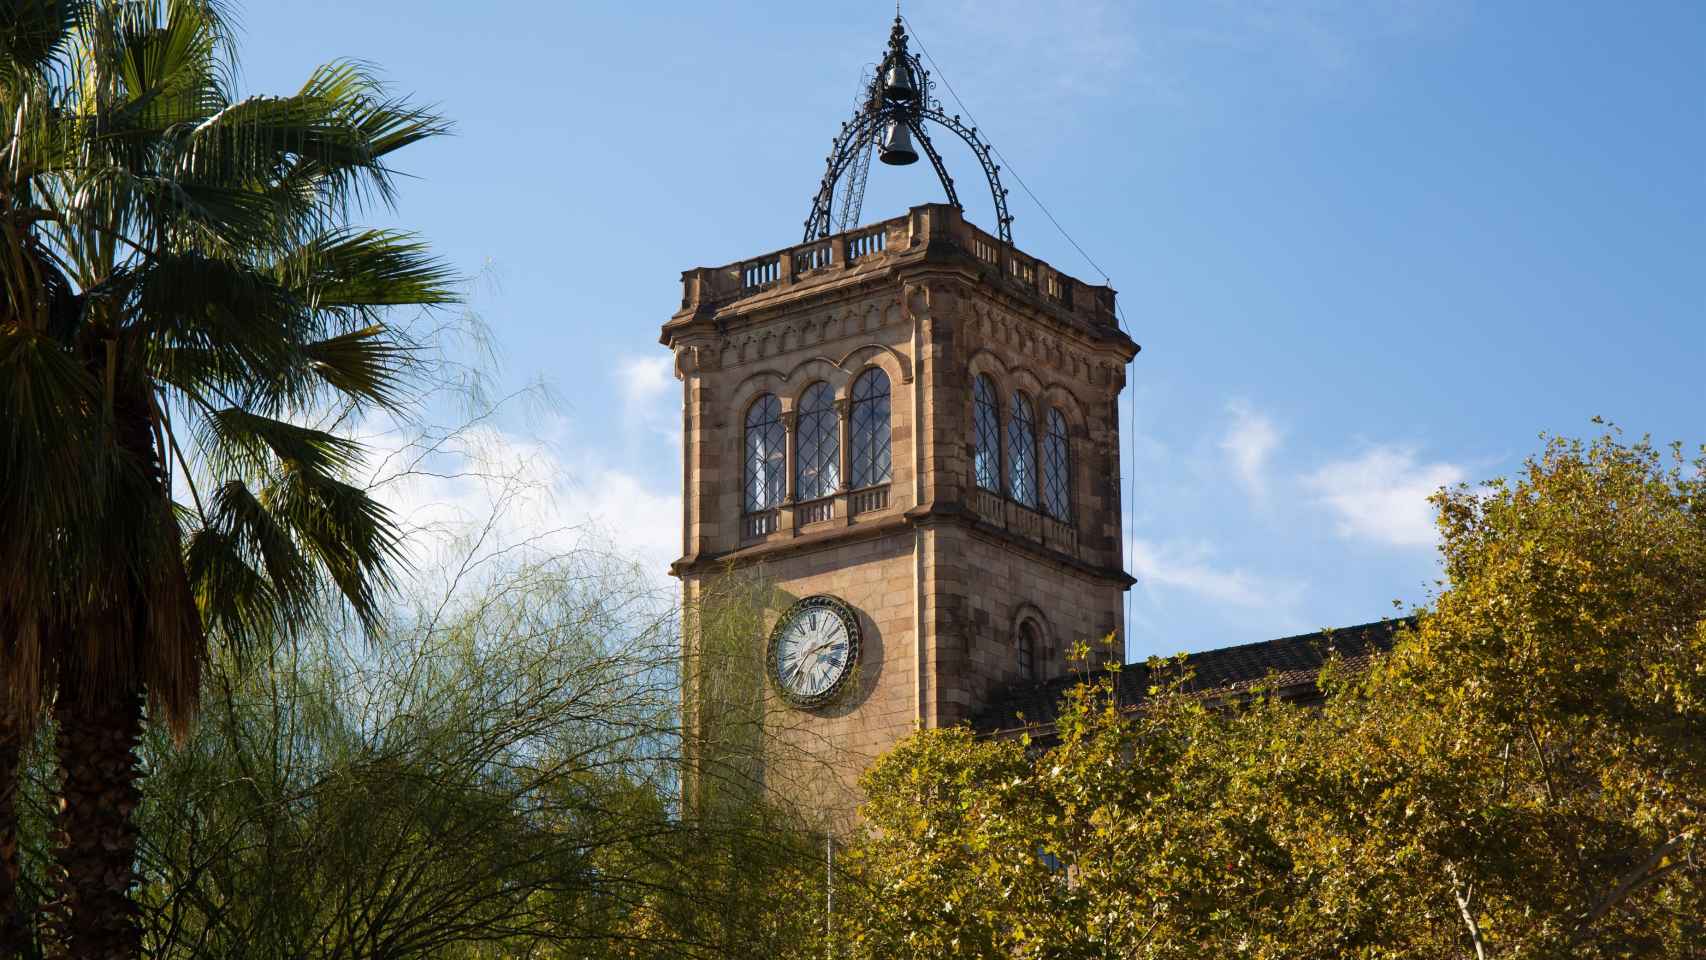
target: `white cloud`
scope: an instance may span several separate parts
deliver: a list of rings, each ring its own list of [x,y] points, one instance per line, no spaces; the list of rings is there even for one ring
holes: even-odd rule
[[[618,360],[615,372],[625,404],[630,408],[655,405],[675,384],[671,357],[667,356],[645,357],[628,356]]]
[[[1336,516],[1339,535],[1400,547],[1433,546],[1438,536],[1428,497],[1441,487],[1463,482],[1467,472],[1460,466],[1448,462],[1420,463],[1415,448],[1391,445],[1376,446],[1358,457],[1329,463],[1303,479],[1306,487],[1316,493],[1319,502]]]
[[[625,356],[618,359],[612,371],[617,383],[625,429],[622,440],[623,448],[631,459],[637,448],[637,441],[642,437],[650,435],[660,440],[670,449],[679,451],[681,443],[680,395],[677,391],[672,358],[665,356]]]
[[[1150,596],[1169,591],[1181,591],[1212,603],[1234,607],[1278,612],[1291,606],[1304,590],[1303,583],[1255,574],[1243,569],[1217,566],[1213,562],[1214,551],[1207,543],[1157,542],[1134,538],[1128,544],[1131,554],[1131,572]]]
[[[1226,453],[1241,484],[1252,497],[1260,500],[1266,498],[1268,492],[1267,469],[1270,457],[1280,442],[1280,433],[1270,418],[1253,410],[1245,401],[1232,401],[1227,408],[1233,419],[1231,426],[1219,447]]]
[[[395,511],[409,534],[407,550],[416,569],[433,570],[449,555],[479,563],[498,557],[545,556],[589,549],[613,553],[638,565],[643,576],[666,586],[668,564],[680,555],[681,499],[677,493],[657,491],[641,476],[613,466],[595,451],[542,441],[480,424],[457,432],[437,443],[404,445],[389,435],[364,437],[374,455],[376,495]],[[673,471],[662,472],[665,482],[678,475]]]

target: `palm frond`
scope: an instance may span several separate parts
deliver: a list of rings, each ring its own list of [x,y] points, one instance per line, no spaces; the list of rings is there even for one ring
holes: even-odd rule
[[[152,450],[135,451],[118,442],[123,427],[108,407],[107,386],[55,338],[0,323],[0,591],[12,616],[22,623],[134,622],[139,612],[122,600],[136,583],[162,586],[143,616],[154,624],[164,652],[172,639],[198,635],[199,628],[185,620],[171,587],[179,549],[177,531],[150,459]],[[122,672],[133,660],[127,651],[82,651],[78,659],[89,671]],[[120,371],[117,383],[128,392],[129,374]]]
[[[98,408],[101,385],[56,342],[42,334],[0,325],[0,589],[12,604],[38,614],[55,602],[59,585],[44,582],[42,566],[60,570],[66,550],[87,555],[74,541],[65,541],[64,525],[101,511],[98,504],[90,504],[89,461],[100,457],[98,437],[91,436],[90,412]]]
[[[410,305],[441,305],[457,301],[456,274],[444,261],[431,255],[428,246],[415,235],[393,230],[333,230],[312,237],[274,267],[284,283],[301,290],[317,309]]]
[[[371,195],[389,207],[395,196],[390,171],[382,161],[387,155],[410,144],[449,132],[449,125],[441,116],[388,95],[383,84],[361,62],[346,60],[323,65],[313,73],[298,95],[323,105],[329,113],[335,113],[345,127],[357,133],[366,146],[367,156],[361,165],[336,164],[327,158],[300,155],[283,182],[312,187],[337,210],[363,207]]]
[[[184,563],[204,623],[209,634],[227,642],[228,646],[240,650],[278,627],[279,615],[291,607],[280,603],[270,580],[246,559],[236,538],[208,527],[194,532],[188,539]]]
[[[286,471],[265,488],[261,499],[323,571],[369,635],[379,633],[381,618],[380,599],[395,587],[394,571],[405,565],[400,532],[390,510],[359,487],[304,471]]]
[[[0,621],[103,671],[136,671],[174,725],[192,710],[207,633],[241,644],[267,633],[289,635],[336,598],[372,633],[402,557],[397,526],[387,509],[348,482],[363,452],[356,442],[302,424],[331,405],[402,406],[415,356],[406,337],[384,322],[389,307],[452,303],[456,278],[418,239],[402,232],[348,228],[349,212],[370,200],[393,201],[392,152],[447,129],[442,118],[389,95],[364,64],[329,63],[290,96],[234,98],[232,32],[222,0],[0,0],[0,98],[11,139],[0,138],[0,352]],[[171,483],[180,468],[195,484],[196,510],[173,511]],[[43,620],[98,629],[39,630]]]
[[[271,383],[308,364],[297,345],[314,339],[318,333],[304,304],[267,273],[243,263],[191,252],[159,256],[133,275],[119,278],[120,285],[131,285],[129,328],[145,340],[154,374],[166,383],[195,395],[241,392],[244,383]]]
[[[4,0],[0,5],[0,81],[13,88],[19,80],[48,71],[58,63],[72,39],[72,33],[89,4],[80,0]]]
[[[198,445],[208,458],[210,468],[218,472],[252,477],[265,475],[281,469],[303,471],[326,476],[346,477],[360,462],[364,450],[358,442],[324,431],[260,415],[239,407],[228,407],[210,411],[198,419]]]
[[[210,630],[239,649],[271,634],[290,638],[305,624],[314,605],[317,578],[313,567],[293,535],[242,481],[230,481],[214,492],[207,525],[190,536],[185,555],[185,565]]]
[[[384,325],[377,324],[309,344],[303,349],[315,374],[328,385],[360,406],[370,404],[383,409],[397,409],[406,402],[402,392],[402,372],[409,360],[409,350],[396,342]]]
[[[109,152],[127,154],[146,161],[161,137],[182,126],[198,124],[227,105],[230,98],[228,73],[218,51],[224,39],[222,25],[208,11],[204,4],[179,0],[146,16],[119,16],[113,24],[109,58],[117,74],[112,107],[102,112],[95,142]]]

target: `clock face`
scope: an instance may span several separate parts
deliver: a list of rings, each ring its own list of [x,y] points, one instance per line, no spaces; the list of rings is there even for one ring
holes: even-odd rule
[[[852,675],[860,650],[860,633],[857,617],[851,608],[837,598],[821,595],[800,600],[780,618],[769,639],[768,666],[771,680],[785,699],[797,706],[810,707],[828,703],[843,691]]]

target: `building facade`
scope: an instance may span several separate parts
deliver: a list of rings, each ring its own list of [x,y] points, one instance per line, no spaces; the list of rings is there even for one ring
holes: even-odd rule
[[[692,731],[717,697],[749,700],[762,731],[751,776],[771,795],[809,803],[833,822],[845,822],[857,800],[853,782],[869,761],[911,731],[968,721],[1014,689],[1064,676],[1073,644],[1083,641],[1105,659],[1124,658],[1123,593],[1133,582],[1122,567],[1118,397],[1138,347],[1117,323],[1111,288],[1081,283],[967,222],[954,204],[913,207],[907,215],[729,265],[685,271],[681,307],[661,330],[683,386],[683,554],[671,570],[682,581],[689,669],[683,705]],[[772,582],[786,597],[714,664],[697,645],[698,610],[721,577]]]

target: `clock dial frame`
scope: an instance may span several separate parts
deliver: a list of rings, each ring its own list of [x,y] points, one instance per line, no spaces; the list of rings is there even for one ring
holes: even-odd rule
[[[769,637],[766,671],[770,681],[785,701],[799,708],[819,707],[835,701],[849,686],[859,658],[862,638],[857,615],[844,601],[828,595],[816,595],[799,600],[779,618]]]

